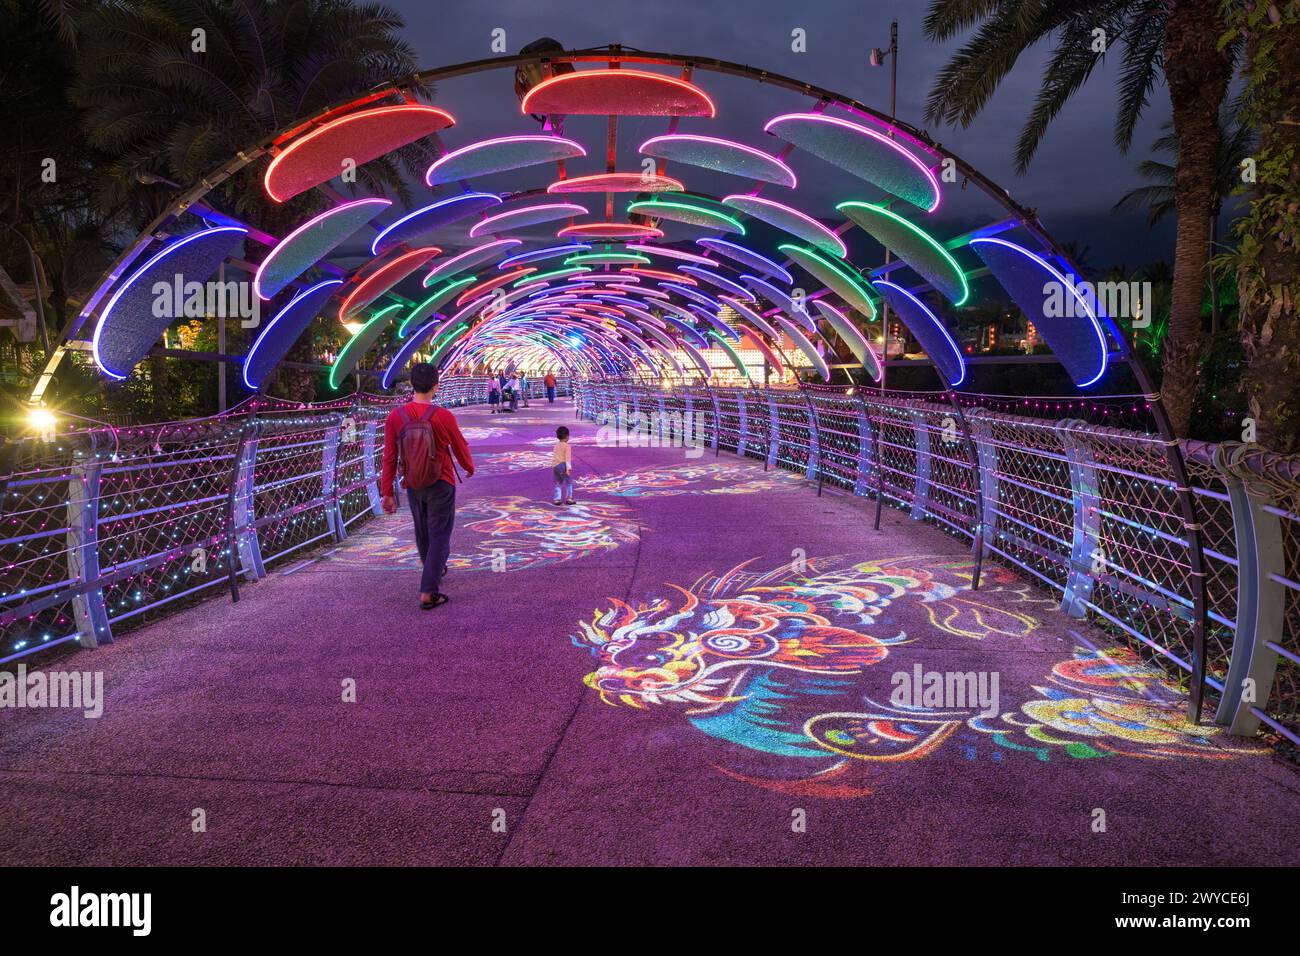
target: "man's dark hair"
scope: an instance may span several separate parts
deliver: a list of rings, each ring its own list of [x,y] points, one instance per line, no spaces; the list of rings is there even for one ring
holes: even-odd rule
[[[568,438],[570,433],[568,428],[565,426],[559,426],[556,431],[556,437],[560,440],[564,440]]]
[[[410,375],[410,381],[413,391],[423,394],[429,392],[437,386],[439,379],[437,367],[427,363],[417,363],[411,366]]]

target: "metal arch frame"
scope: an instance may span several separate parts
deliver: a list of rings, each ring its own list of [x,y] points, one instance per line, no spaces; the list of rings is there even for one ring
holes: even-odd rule
[[[914,147],[952,161],[967,182],[972,182],[1009,213],[1050,253],[1077,274],[1082,274],[1056,240],[1051,237],[1033,209],[1021,205],[983,173],[932,138],[927,132],[844,95],[780,74],[721,59],[644,51],[613,44],[602,47],[543,54],[520,54],[482,59],[417,72],[406,78],[382,84],[365,93],[329,106],[311,117],[276,132],[245,149],[184,190],[130,243],[110,266],[80,312],[61,332],[59,341],[29,392],[29,401],[38,404],[72,342],[131,264],[182,214],[194,208],[208,208],[200,200],[215,187],[274,150],[279,143],[339,115],[395,95],[409,101],[413,88],[442,80],[485,71],[535,64],[547,72],[554,63],[604,62],[615,68],[626,62],[680,67],[689,76],[696,70],[736,76],[779,87],[817,100],[815,108],[822,111],[832,104],[888,128]],[[1159,393],[1126,340],[1113,326],[1110,335],[1148,402],[1162,441],[1167,464],[1173,477],[1187,539],[1194,608],[1194,647],[1189,718],[1194,722],[1200,719],[1205,681],[1205,634],[1207,619],[1204,564],[1199,518],[1179,440],[1173,433]]]

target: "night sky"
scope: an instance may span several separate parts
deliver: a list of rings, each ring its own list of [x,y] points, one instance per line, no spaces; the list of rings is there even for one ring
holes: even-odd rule
[[[890,19],[899,19],[898,116],[921,127],[1012,193],[1021,202],[1036,209],[1057,239],[1086,247],[1087,264],[1094,270],[1120,263],[1131,267],[1172,255],[1172,233],[1168,224],[1149,231],[1140,215],[1114,216],[1109,208],[1125,191],[1142,184],[1134,172],[1168,116],[1167,93],[1158,86],[1128,156],[1117,151],[1112,136],[1119,55],[1117,50],[1056,120],[1027,174],[1015,174],[1012,154],[1015,140],[1039,84],[1046,47],[1027,53],[970,129],[928,127],[922,116],[933,77],[957,44],[940,46],[924,39],[921,26],[926,5],[920,0],[820,0],[800,5],[778,0],[603,0],[599,3],[539,3],[533,0],[385,0],[406,19],[405,35],[423,69],[489,57],[492,30],[503,27],[509,53],[541,36],[552,36],[570,49],[616,42],[646,50],[717,57],[786,74],[851,96],[887,112],[890,69],[868,66],[868,49],[888,46]],[[719,104],[718,118],[707,125],[710,135],[730,136],[776,153],[780,144],[761,133],[761,124],[775,112],[807,107],[808,101],[747,82],[700,73],[697,77]],[[466,119],[477,110],[473,134],[539,131],[535,123],[503,106],[515,103],[510,70],[444,83],[434,101]],[[834,201],[850,198],[835,177],[810,176],[806,159],[799,193],[823,216]],[[939,234],[969,227],[987,216],[987,201],[976,211],[957,199],[939,212]],[[569,125],[590,148],[603,140],[603,121],[588,120],[592,129]],[[626,129],[619,164],[632,164],[640,130]],[[791,30],[806,30],[807,53],[791,51]],[[460,137],[448,135],[449,146],[463,145]],[[709,186],[692,177],[688,189]],[[647,130],[663,132],[662,120]]]

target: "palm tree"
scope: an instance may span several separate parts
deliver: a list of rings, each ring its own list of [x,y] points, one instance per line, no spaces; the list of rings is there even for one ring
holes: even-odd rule
[[[1254,131],[1249,125],[1234,121],[1237,109],[1226,107],[1220,113],[1221,136],[1219,148],[1215,157],[1214,202],[1208,239],[1211,256],[1218,241],[1219,225],[1223,205],[1240,183],[1242,165],[1255,146],[1256,139]],[[1148,226],[1154,226],[1176,210],[1175,188],[1176,164],[1149,158],[1138,165],[1138,173],[1151,183],[1127,192],[1113,207],[1114,211],[1146,208]],[[1162,126],[1163,133],[1152,144],[1153,153],[1173,156],[1176,162],[1177,140],[1173,133],[1172,123],[1168,122]],[[1220,322],[1220,299],[1217,280],[1211,273],[1208,277],[1211,311],[1211,335],[1218,333]]]
[[[333,104],[415,71],[414,51],[396,34],[404,25],[400,15],[382,5],[338,0],[113,0],[89,5],[76,21],[81,68],[70,98],[86,110],[84,128],[90,143],[110,158],[101,178],[101,198],[107,205],[132,198],[144,216],[157,210],[157,182],[193,183],[236,152]],[[253,182],[262,170],[257,166],[224,185],[217,195],[237,213],[258,212],[262,222],[297,221],[304,205],[269,203]],[[403,170],[413,176],[429,159],[418,147],[370,162],[358,170],[358,187],[404,194]]]
[[[1129,149],[1137,123],[1162,75],[1171,100],[1177,152],[1174,187],[1177,216],[1175,271],[1168,339],[1164,351],[1163,399],[1176,434],[1187,434],[1200,350],[1200,309],[1208,259],[1206,241],[1214,208],[1214,164],[1220,137],[1218,117],[1241,45],[1238,40],[1219,45],[1227,30],[1221,0],[931,0],[925,23],[927,37],[943,42],[974,26],[975,34],[955,53],[935,81],[927,106],[928,119],[969,127],[1024,51],[1046,39],[1054,45],[1037,97],[1019,137],[1015,154],[1020,172],[1027,168],[1053,119],[1089,77],[1113,43],[1122,46],[1115,138],[1120,149]]]
[[[397,35],[405,23],[397,13],[379,4],[336,0],[112,0],[88,4],[75,18],[81,68],[70,99],[85,110],[83,128],[91,145],[108,157],[99,180],[99,201],[106,206],[128,204],[137,225],[152,219],[167,205],[175,186],[192,184],[240,151],[305,118],[394,79],[410,76],[417,67],[413,50]],[[215,205],[254,221],[273,235],[280,235],[330,200],[315,190],[278,205],[265,196],[259,181],[265,166],[258,162],[240,171],[209,194]],[[361,166],[351,190],[407,198],[407,184],[435,157],[417,143]],[[277,375],[279,391],[298,401],[315,397],[312,373],[286,368]],[[313,334],[304,334],[288,357],[295,362],[311,362]],[[244,333],[231,327],[233,348]],[[424,85],[413,92],[427,96],[433,89]],[[153,371],[165,378],[160,361]]]

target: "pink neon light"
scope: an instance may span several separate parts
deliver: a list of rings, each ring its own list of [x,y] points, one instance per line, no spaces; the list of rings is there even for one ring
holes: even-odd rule
[[[494,138],[467,145],[445,154],[433,163],[426,172],[424,179],[427,186],[433,186],[431,179],[435,171],[455,159],[472,152],[498,145],[516,142],[530,142],[561,143],[574,150],[573,159],[587,156],[585,148],[575,141],[561,137],[546,135],[514,135]],[[548,158],[539,162],[549,162]]]
[[[555,203],[531,206],[499,213],[481,220],[469,230],[469,237],[478,237],[484,234],[499,231],[491,227],[501,222],[508,222],[513,218],[526,218],[527,214],[545,211],[554,211],[557,215],[544,217],[541,222],[590,212],[585,206],[571,203]]]
[[[457,299],[457,306],[462,304],[524,276],[537,271],[535,267],[525,267],[490,278],[479,284],[470,288]]]
[[[639,252],[651,255],[658,255],[681,260],[707,266],[715,267],[719,264],[713,260],[703,256],[680,250],[674,248],[643,244],[628,244],[623,247],[627,251]]]
[[[650,138],[641,144],[638,151],[643,154],[647,154],[647,147],[663,141],[677,141],[688,140],[735,149],[754,156],[780,169],[789,179],[787,185],[791,188],[797,188],[797,178],[793,170],[780,159],[753,147],[730,140],[694,134],[667,134]]]
[[[254,290],[259,299],[267,300],[272,297],[261,295],[261,279],[263,272],[282,250],[288,247],[295,238],[309,228],[334,215],[355,207],[367,204],[376,205],[376,212],[392,204],[390,200],[379,198],[368,198],[341,204],[323,212],[301,224],[277,244],[267,255],[259,265],[254,278]]]
[[[671,177],[640,173],[610,173],[606,172],[558,180],[548,186],[547,193],[554,194],[596,192],[671,192],[684,191],[684,183]]]
[[[344,300],[338,313],[340,320],[346,320],[354,303],[379,286],[381,290],[358,304],[358,308],[400,281],[429,259],[441,253],[441,248],[430,246],[409,251],[390,261],[359,282],[356,287]]]
[[[507,249],[522,244],[522,240],[514,239],[503,239],[493,241],[467,250],[449,259],[445,260],[431,270],[424,280],[423,285],[428,286],[432,280],[442,276],[452,274],[460,269],[459,263],[466,261],[476,262],[485,261],[482,257],[487,251],[495,249]]]
[[[905,158],[924,174],[932,186],[935,197],[933,203],[925,210],[932,213],[940,203],[941,190],[937,179],[928,166],[913,154],[900,146],[887,136],[855,123],[837,117],[816,113],[793,113],[780,115],[768,121],[764,128],[764,132],[770,132],[771,127],[780,121],[793,119],[820,122],[836,125],[865,135],[881,143]]]
[[[722,204],[744,211],[744,203],[755,203],[790,215],[806,223],[813,229],[826,238],[833,241],[839,248],[839,257],[844,259],[847,255],[847,248],[839,237],[819,221],[798,210],[784,204],[756,196],[745,194],[734,194],[723,198]],[[743,201],[738,204],[732,200]]]

